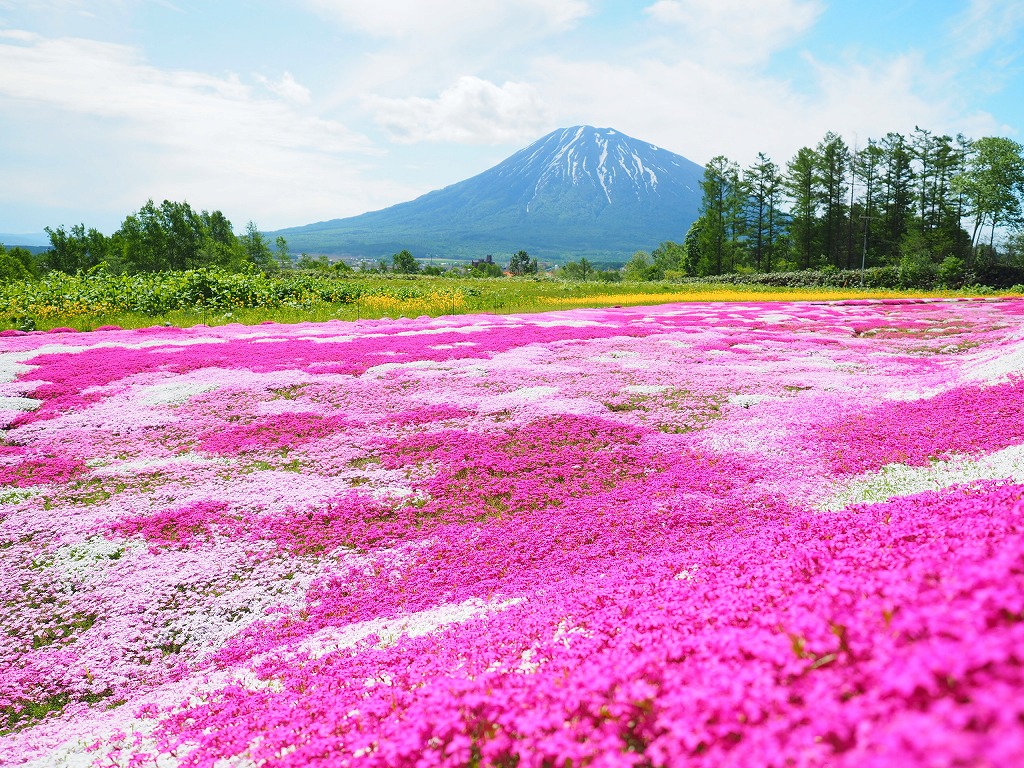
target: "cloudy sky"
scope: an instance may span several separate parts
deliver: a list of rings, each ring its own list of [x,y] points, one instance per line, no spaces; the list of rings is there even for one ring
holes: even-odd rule
[[[832,129],[854,144],[890,131],[911,132],[916,125],[940,133],[1024,137],[1024,0],[397,0],[0,0],[0,232],[40,232],[44,227],[85,223],[108,233],[149,198],[186,200],[196,209],[221,209],[241,230],[250,219],[266,230],[346,216],[391,205],[479,173],[552,129],[579,124],[611,127],[703,163],[721,153],[746,165],[762,150],[781,163]]]

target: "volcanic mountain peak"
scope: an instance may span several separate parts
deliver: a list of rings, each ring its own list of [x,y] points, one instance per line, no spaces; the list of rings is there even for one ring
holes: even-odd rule
[[[651,249],[664,240],[681,240],[697,216],[703,168],[684,157],[609,128],[578,126],[553,131],[495,166],[471,178],[383,210],[281,231],[291,246],[312,253],[329,253],[378,258],[406,247],[419,257],[475,258],[485,253],[512,253],[520,249],[557,261],[581,256],[624,261],[635,249]]]

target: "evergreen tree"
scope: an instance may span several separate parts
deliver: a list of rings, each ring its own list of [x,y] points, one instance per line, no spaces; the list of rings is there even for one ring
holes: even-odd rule
[[[520,250],[511,257],[509,268],[509,272],[513,275],[520,276],[530,274],[536,274],[539,269],[537,259],[531,259],[525,250]]]
[[[900,257],[900,248],[911,219],[914,200],[912,152],[904,136],[890,131],[880,142],[883,153],[881,180],[881,213],[879,234],[880,238],[879,247],[881,259],[889,263],[896,263]]]
[[[731,269],[734,263],[734,251],[736,246],[737,220],[742,215],[743,205],[738,165],[724,156],[716,156],[709,161],[701,182],[702,196],[700,215],[701,227],[699,231],[701,260],[697,264],[690,263],[700,275],[722,274],[727,266]]]
[[[800,268],[809,269],[816,265],[817,235],[817,215],[820,199],[817,170],[819,162],[816,152],[810,148],[804,147],[789,161],[783,183],[787,196],[791,202],[790,215],[790,232],[795,261]]]
[[[748,233],[747,245],[748,259],[755,270],[769,272],[772,268],[773,257],[779,234],[779,208],[781,197],[782,179],[778,166],[763,153],[759,153],[756,162],[744,171],[744,182],[749,193],[747,211]]]
[[[815,170],[818,192],[820,196],[819,205],[822,215],[820,228],[822,253],[828,263],[838,268],[848,267],[848,222],[846,174],[850,152],[843,139],[829,131],[818,145],[815,152],[816,166]]]

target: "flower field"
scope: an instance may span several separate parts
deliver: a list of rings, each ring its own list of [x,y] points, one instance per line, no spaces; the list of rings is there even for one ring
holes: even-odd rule
[[[1024,762],[1024,299],[687,304],[354,322],[3,334],[0,340],[0,617],[0,763],[46,766],[687,766],[1006,766]]]

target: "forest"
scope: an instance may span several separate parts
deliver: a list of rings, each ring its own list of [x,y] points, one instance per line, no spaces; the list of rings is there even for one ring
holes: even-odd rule
[[[699,276],[803,270],[852,270],[875,267],[897,267],[906,272],[944,274],[954,280],[997,264],[1024,266],[1024,236],[1021,229],[1024,192],[1024,146],[1010,139],[992,136],[976,140],[937,134],[919,127],[909,136],[892,132],[852,150],[842,137],[829,131],[815,147],[803,147],[782,167],[763,153],[746,169],[724,156],[714,157],[705,167],[700,215],[670,259],[662,257],[660,270]],[[627,272],[644,272],[644,254],[640,253],[627,266]],[[656,256],[646,264],[651,271],[659,269]]]

